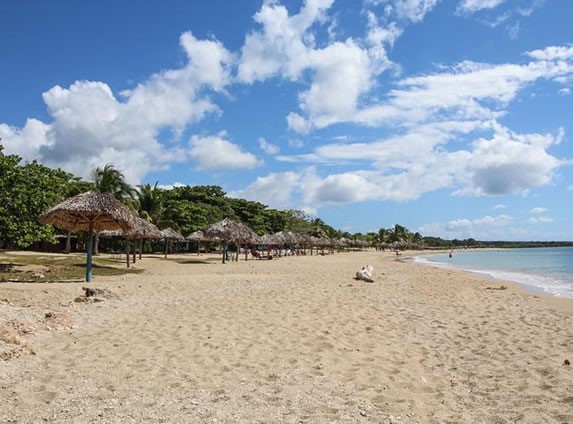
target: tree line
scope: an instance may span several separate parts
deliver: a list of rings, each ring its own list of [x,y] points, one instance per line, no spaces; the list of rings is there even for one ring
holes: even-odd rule
[[[134,213],[163,229],[170,227],[186,236],[195,231],[204,229],[209,225],[227,217],[245,223],[259,235],[287,231],[334,239],[365,240],[373,246],[396,244],[446,248],[462,246],[478,247],[486,244],[471,239],[447,241],[437,237],[425,237],[417,232],[413,233],[405,227],[397,224],[389,228],[381,228],[378,232],[360,233],[351,233],[334,228],[318,218],[310,216],[302,211],[293,209],[283,210],[273,209],[259,202],[229,197],[220,186],[185,186],[162,190],[157,183],[140,185],[136,187],[129,185],[120,171],[110,164],[94,169],[89,180],[84,180],[60,169],[54,169],[36,162],[23,163],[18,155],[4,155],[0,144],[0,248],[25,248],[39,242],[54,242],[56,233],[53,227],[39,224],[38,218],[43,212],[70,197],[90,190],[110,193],[130,207]]]

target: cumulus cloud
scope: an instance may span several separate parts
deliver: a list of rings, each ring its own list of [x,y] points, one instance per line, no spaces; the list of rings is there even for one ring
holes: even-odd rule
[[[552,180],[554,173],[562,164],[560,160],[548,153],[546,149],[552,145],[559,144],[563,136],[562,130],[557,135],[547,134],[528,134],[522,135],[514,133],[497,125],[493,138],[476,140],[473,144],[473,151],[467,162],[468,187],[459,191],[461,193],[479,195],[485,195],[518,194],[532,187],[546,185]]]
[[[21,154],[26,160],[37,159],[50,166],[59,167],[86,178],[94,167],[112,163],[123,171],[129,182],[138,183],[147,172],[165,169],[170,163],[185,160],[182,149],[176,146],[166,147],[158,141],[159,130],[167,128],[178,134],[189,124],[201,120],[208,114],[218,112],[218,108],[208,97],[208,91],[222,91],[229,82],[233,57],[217,40],[198,40],[189,31],[181,35],[180,44],[187,56],[187,62],[182,68],[166,70],[153,75],[130,90],[123,91],[119,99],[106,83],[94,81],[77,81],[67,88],[56,86],[43,93],[43,98],[52,121],[45,123],[35,120],[28,120],[23,128],[13,128],[3,124],[0,128],[7,152]]]
[[[257,201],[276,209],[298,208],[300,207],[293,198],[295,193],[299,188],[299,184],[301,176],[294,172],[284,172],[282,173],[271,173],[265,176],[257,177],[255,181],[243,189],[230,193],[230,196],[240,198]]]
[[[559,89],[558,94],[561,95],[565,96],[570,94],[571,92],[571,91],[568,87]]]
[[[341,41],[333,40],[323,47],[318,47],[311,31],[312,26],[325,23],[333,0],[306,0],[297,14],[289,15],[287,8],[276,2],[265,2],[254,18],[261,28],[249,34],[242,49],[238,69],[238,80],[245,83],[251,83],[277,77],[304,83],[310,78],[307,89],[303,89],[299,94],[300,110],[305,116],[298,112],[292,112],[286,117],[289,129],[305,135],[314,127],[320,128],[338,122],[344,121],[356,111],[360,98],[371,89],[374,77],[392,66],[386,51],[386,46],[391,46],[402,31],[394,24],[382,27],[373,14],[368,14],[368,25],[367,46],[351,38]],[[404,1],[400,8],[427,9],[426,1]]]
[[[287,122],[289,129],[290,129],[300,134],[307,134],[310,132],[311,126],[309,122],[297,113],[292,112],[287,115]]]
[[[547,184],[551,181],[557,169],[565,163],[548,153],[548,148],[561,142],[564,133],[561,129],[557,134],[517,134],[494,122],[483,125],[476,121],[466,122],[445,122],[417,127],[405,134],[367,143],[331,143],[317,147],[312,152],[300,155],[281,155],[276,158],[283,161],[334,164],[356,163],[368,167],[369,171],[360,173],[361,182],[368,188],[367,192],[357,191],[347,197],[350,201],[376,199],[404,201],[414,199],[427,192],[452,186],[455,195],[496,195],[521,193],[530,188]],[[342,202],[346,197],[334,194],[337,187],[344,192],[344,180],[357,180],[357,173],[326,176],[323,184],[318,184],[309,195],[316,201]],[[489,132],[492,136],[477,138],[469,145],[469,149],[448,150],[444,148],[447,144],[457,142],[460,137],[471,135],[476,130]]]
[[[197,170],[226,169],[246,169],[253,168],[261,164],[255,155],[243,151],[241,147],[225,139],[227,135],[225,131],[213,136],[192,136],[189,143],[189,155],[197,164]]]
[[[255,14],[254,19],[261,27],[261,31],[254,31],[248,35],[242,48],[238,71],[238,79],[243,82],[250,83],[263,80],[282,73],[290,79],[296,79],[308,65],[308,53],[312,46],[312,38],[307,37],[309,29],[316,23],[324,19],[326,12],[335,0],[306,0],[297,15],[290,16],[286,7],[276,2],[264,2],[260,10]]]
[[[259,146],[265,153],[273,155],[279,153],[280,149],[278,146],[271,143],[267,142],[265,138],[261,137],[258,140]]]

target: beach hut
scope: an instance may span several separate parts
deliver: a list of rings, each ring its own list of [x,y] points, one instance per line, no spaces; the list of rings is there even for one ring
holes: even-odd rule
[[[165,240],[165,253],[164,251],[165,259],[167,256],[169,244],[174,240],[178,241],[186,239],[178,232],[169,227],[160,231],[160,238],[161,238]]]
[[[87,231],[88,237],[87,248],[86,281],[91,283],[93,264],[93,233],[105,230],[116,230],[129,231],[137,225],[136,217],[124,204],[108,193],[98,193],[90,191],[70,198],[50,209],[40,216],[39,220],[43,224],[49,224],[62,229],[74,232],[81,231]]]

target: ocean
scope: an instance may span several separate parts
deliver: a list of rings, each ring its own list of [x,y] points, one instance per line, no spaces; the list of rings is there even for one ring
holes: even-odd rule
[[[447,253],[415,258],[415,262],[425,263],[440,266],[457,268],[465,271],[483,274],[499,279],[513,281],[522,285],[527,289],[545,293],[560,297],[573,298],[573,247],[561,247],[557,248],[532,248],[497,250],[487,250],[453,251],[451,259]]]

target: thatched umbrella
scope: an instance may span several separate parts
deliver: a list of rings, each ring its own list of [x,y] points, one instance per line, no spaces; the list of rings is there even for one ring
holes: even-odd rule
[[[133,263],[136,263],[136,251],[135,244],[136,240],[141,240],[140,261],[142,257],[143,243],[144,239],[157,239],[161,238],[161,231],[152,223],[140,217],[135,217],[135,225],[128,231],[117,230],[111,231],[108,230],[100,232],[100,236],[107,237],[112,237],[116,236],[119,237],[123,236],[126,241],[126,257],[127,267],[130,268],[130,262],[129,255],[130,257],[129,244],[132,240],[134,244],[133,255]]]
[[[105,230],[119,230],[128,231],[136,225],[136,218],[126,206],[109,193],[98,193],[89,191],[70,198],[50,209],[40,216],[39,220],[43,224],[49,224],[62,229],[75,232],[80,231],[88,231],[86,275],[86,281],[91,283],[92,275],[93,233]]]
[[[257,243],[262,245],[266,245],[267,247],[267,257],[271,257],[272,246],[274,245],[278,245],[282,243],[282,241],[273,234],[266,234],[264,235],[259,237]]]
[[[203,232],[203,231],[198,230],[190,234],[185,238],[188,240],[197,241],[197,247],[198,245],[197,251],[198,256],[200,253],[200,241],[208,240]]]
[[[227,218],[226,218],[219,222],[211,225],[204,231],[205,236],[211,239],[213,238],[217,238],[223,241],[223,255],[222,262],[225,263],[226,249],[228,241],[233,241],[239,246],[241,241],[246,242],[256,240],[258,237],[255,232],[245,225]]]
[[[184,236],[182,235],[178,232],[169,227],[168,228],[161,230],[161,233],[160,238],[165,239],[165,253],[164,251],[165,258],[167,257],[168,247],[169,243],[173,240],[185,240]]]
[[[141,261],[144,242],[145,239],[158,239],[162,237],[161,232],[157,226],[150,222],[142,218],[138,217],[136,227],[129,231],[124,233],[126,240],[126,245],[127,265],[129,268],[129,240],[133,240],[134,244],[133,256],[133,260],[134,264],[136,260],[136,240],[140,240],[140,248],[139,255]]]

